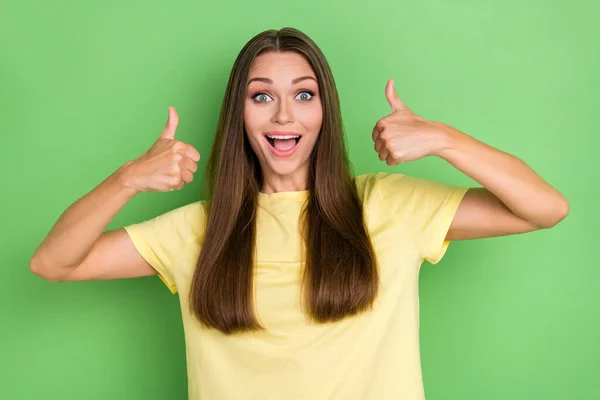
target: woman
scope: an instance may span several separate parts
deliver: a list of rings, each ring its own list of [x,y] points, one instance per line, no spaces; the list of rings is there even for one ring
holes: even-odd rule
[[[374,147],[380,159],[390,165],[437,155],[482,185],[481,189],[456,187],[398,174],[377,173],[352,177],[347,156],[337,92],[328,63],[316,44],[300,31],[287,28],[263,32],[248,42],[235,61],[226,92],[207,171],[208,199],[189,204],[144,222],[104,232],[111,219],[138,192],[175,190],[192,181],[200,156],[194,148],[175,139],[178,117],[172,107],[163,133],[146,153],[127,163],[65,211],[31,259],[31,271],[53,282],[138,277],[158,274],[173,293],[179,291],[185,332],[190,399],[423,399],[418,336],[418,271],[423,260],[438,263],[450,241],[521,233],[554,226],[568,214],[567,200],[519,159],[488,146],[443,123],[429,121],[415,114],[397,97],[391,79],[384,91],[393,112],[376,123],[373,132]]]

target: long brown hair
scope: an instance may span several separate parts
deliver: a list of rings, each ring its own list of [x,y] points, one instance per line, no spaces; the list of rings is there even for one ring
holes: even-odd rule
[[[379,279],[375,255],[365,224],[362,207],[351,175],[337,90],[330,68],[322,52],[308,36],[292,27],[279,30],[268,30],[257,35],[244,46],[234,63],[227,87],[206,172],[207,193],[206,210],[207,219],[203,242],[191,286],[189,298],[190,310],[204,326],[215,328],[226,334],[264,329],[255,316],[253,291],[253,271],[255,246],[257,197],[263,183],[260,164],[248,141],[244,127],[244,105],[249,71],[256,57],[267,52],[295,52],[305,57],[316,74],[322,103],[323,119],[321,130],[312,153],[308,181],[309,197],[302,210],[301,219],[303,246],[307,250],[303,281],[304,309],[312,320],[320,323],[336,321],[369,309],[378,293]]]

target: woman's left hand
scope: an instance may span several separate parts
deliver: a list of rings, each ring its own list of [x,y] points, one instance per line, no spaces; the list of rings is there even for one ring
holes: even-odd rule
[[[447,132],[446,125],[424,119],[413,112],[400,100],[395,91],[393,78],[386,85],[386,97],[392,109],[392,113],[380,119],[376,124],[373,130],[374,147],[379,155],[380,160],[385,161],[388,165],[392,166],[405,162],[417,160],[430,155],[439,155],[447,139]]]
[[[552,227],[565,218],[569,211],[568,202],[560,192],[545,181],[523,161],[512,155],[494,148],[446,124],[425,120],[413,112],[398,98],[391,79],[386,85],[386,96],[393,112],[378,121],[373,131],[373,140],[380,159],[391,166],[433,155],[441,158],[483,187],[468,191],[463,199],[453,221],[446,238],[454,240],[501,236]]]

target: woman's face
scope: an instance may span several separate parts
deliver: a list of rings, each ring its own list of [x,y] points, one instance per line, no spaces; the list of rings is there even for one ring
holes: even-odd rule
[[[267,193],[283,191],[302,190],[306,189],[311,154],[321,128],[322,120],[322,111],[321,100],[314,71],[304,57],[294,52],[277,53],[269,52],[256,58],[249,73],[244,112],[244,125],[248,139],[261,164],[265,186],[261,190]]]

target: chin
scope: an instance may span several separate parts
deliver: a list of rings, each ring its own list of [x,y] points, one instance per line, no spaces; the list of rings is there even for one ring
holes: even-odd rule
[[[271,173],[282,176],[290,175],[294,173],[300,169],[300,164],[295,160],[283,160],[271,159],[267,162],[269,174]]]

